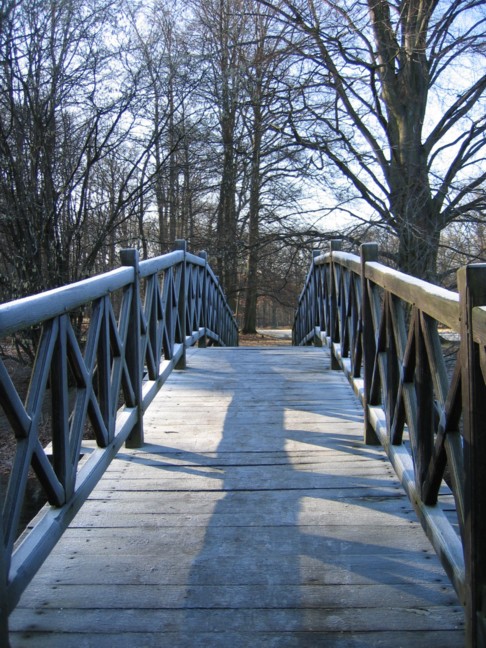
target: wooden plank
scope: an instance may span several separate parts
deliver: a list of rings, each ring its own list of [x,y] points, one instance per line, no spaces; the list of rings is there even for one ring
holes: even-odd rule
[[[146,648],[159,648],[164,645],[185,648],[229,648],[247,648],[251,646],[273,646],[277,648],[314,648],[318,646],[339,646],[339,648],[376,648],[376,646],[393,646],[396,642],[396,633],[392,631],[368,632],[343,631],[338,633],[339,638],[336,644],[336,632],[301,631],[265,632],[252,632],[246,628],[236,632],[206,632],[190,630],[183,635],[170,629],[166,632],[138,632],[129,630],[119,633],[100,634],[96,639],[96,648],[132,648],[137,645]],[[65,638],[62,633],[53,635],[49,632],[37,632],[25,632],[22,638],[22,646],[38,648],[40,638],[43,648],[66,648]],[[414,648],[430,648],[430,633],[412,630],[400,632],[403,646],[414,646]],[[434,633],[435,645],[445,648],[456,648],[460,643],[461,630],[437,629]],[[71,645],[80,647],[90,646],[90,635],[83,632],[76,633],[70,632]]]
[[[145,559],[155,558],[160,553],[173,554],[175,558],[180,554],[190,554],[195,558],[202,550],[216,560],[223,556],[239,559],[243,552],[253,555],[265,547],[271,547],[272,552],[287,560],[293,560],[296,552],[309,553],[313,555],[356,554],[366,553],[376,560],[378,569],[379,557],[388,553],[396,553],[398,546],[404,553],[428,551],[430,545],[419,527],[411,525],[407,534],[402,527],[369,527],[365,529],[361,526],[307,526],[304,533],[296,531],[296,527],[259,527],[257,532],[254,527],[192,527],[191,533],[184,532],[184,527],[168,527],[162,530],[156,525],[136,529],[128,527],[115,529],[107,528],[91,528],[78,532],[73,531],[66,534],[70,552],[78,553],[84,549],[96,552],[95,546],[99,545],[100,552],[132,554]]]
[[[179,528],[184,527],[190,528],[199,527],[207,528],[210,523],[215,527],[245,527],[250,529],[260,525],[264,522],[250,512],[239,513],[235,511],[226,513],[209,512],[204,514],[189,513],[176,515],[160,513],[155,510],[132,513],[128,513],[116,511],[108,512],[102,509],[95,511],[91,510],[86,514],[86,522],[83,516],[78,516],[71,527],[76,528],[98,528],[102,527],[111,529],[130,528],[140,529],[144,527],[166,528],[171,527]],[[342,516],[342,511],[331,513],[323,516],[321,507],[316,506],[314,510],[299,513],[298,520],[301,525],[308,527],[315,527],[324,522],[329,526],[338,527]],[[296,521],[294,512],[288,509],[280,511],[265,513],[265,522],[285,532],[285,527],[295,525]],[[372,518],[375,527],[382,529],[386,532],[386,527],[391,524],[390,513],[385,513],[381,516]],[[355,531],[357,527],[370,525],[370,517],[360,516],[350,528]],[[411,521],[407,516],[393,521],[394,527],[408,527]]]
[[[29,628],[29,632],[58,632],[64,635],[64,646],[79,645],[70,642],[69,633],[89,633],[92,638],[95,631],[99,637],[109,633],[132,632],[172,633],[173,641],[168,640],[167,645],[176,646],[180,636],[187,641],[190,636],[197,636],[201,633],[247,632],[250,627],[256,635],[260,633],[326,632],[333,633],[335,643],[341,633],[358,632],[389,632],[392,640],[387,646],[403,646],[403,639],[396,636],[406,631],[429,631],[429,643],[438,631],[457,631],[461,624],[463,613],[461,608],[449,607],[447,618],[440,607],[398,609],[382,603],[378,608],[341,609],[339,615],[334,608],[260,609],[256,615],[254,609],[239,609],[231,607],[209,612],[207,608],[167,610],[136,609],[132,607],[113,611],[113,615],[108,614],[106,609],[92,608],[87,610],[63,609],[61,615],[58,610],[43,609]],[[20,623],[29,621],[20,611],[12,626],[17,627],[17,618]],[[460,640],[455,646],[463,646]],[[457,632],[457,640],[461,632]]]
[[[77,584],[71,585],[62,584],[47,588],[42,583],[40,587],[33,586],[23,604],[35,605],[41,599],[43,611],[57,610],[61,604],[63,609],[91,610],[96,599],[98,609],[151,609],[155,610],[186,609],[201,609],[214,610],[231,608],[238,609],[297,609],[301,607],[309,609],[380,608],[384,601],[392,597],[398,609],[421,608],[426,603],[429,608],[441,606],[453,606],[456,602],[452,592],[444,590],[443,585],[431,584],[425,593],[417,588],[414,583],[374,584],[335,584],[331,585],[313,584],[214,584],[191,584],[189,595],[187,584],[125,584],[121,587],[116,583],[86,584],[80,590]]]
[[[288,520],[294,522],[296,515],[293,508],[296,494],[288,491],[235,491],[231,492],[217,491],[205,492],[204,500],[197,491],[175,491],[164,493],[163,498],[158,492],[144,493],[117,492],[118,497],[105,497],[99,500],[91,499],[72,522],[71,529],[99,526],[101,516],[103,525],[113,528],[117,526],[123,527],[138,523],[145,515],[151,525],[155,515],[159,526],[185,525],[187,520],[200,527],[210,515],[214,525],[241,526],[259,525],[263,519],[273,526],[286,525]],[[332,491],[332,499],[327,491],[322,497],[311,491],[300,491],[298,518],[301,523],[309,524],[344,525],[353,524],[385,526],[407,524],[414,518],[414,512],[405,496],[398,499],[391,490],[388,494],[365,491],[361,497],[353,497],[345,489]],[[225,511],[217,505],[225,500]],[[371,499],[373,508],[368,508]],[[343,517],[343,507],[346,513]]]
[[[236,563],[232,556],[221,556],[218,560],[218,571],[214,567],[214,560],[208,556],[198,556],[195,562],[180,560],[175,564],[173,555],[160,554],[155,562],[135,561],[133,554],[113,554],[108,562],[105,555],[91,555],[89,562],[82,561],[75,553],[64,548],[59,553],[63,561],[50,561],[49,570],[39,574],[35,584],[48,589],[65,585],[75,585],[79,586],[110,583],[122,586],[138,582],[153,585],[187,584],[192,567],[197,563],[197,570],[191,574],[191,584],[204,585],[272,584],[279,585],[344,585],[377,584],[376,563],[366,554],[345,554],[328,556],[324,559],[308,556],[299,556],[299,569],[295,570],[292,562],[282,561],[281,556],[272,554],[241,555]],[[432,558],[430,552],[416,552],[412,554],[391,551],[382,555],[379,579],[380,584],[400,584],[420,582],[425,578],[433,584],[450,590],[447,578],[438,562]]]
[[[329,372],[329,357],[323,349],[190,349],[186,372],[174,372],[145,415],[145,448],[121,451],[26,592],[11,618],[12,648],[19,646],[189,646],[367,646],[440,645],[446,648],[463,646],[463,611],[381,448],[363,446],[359,405],[344,376]],[[211,385],[206,390],[204,377],[211,366]]]

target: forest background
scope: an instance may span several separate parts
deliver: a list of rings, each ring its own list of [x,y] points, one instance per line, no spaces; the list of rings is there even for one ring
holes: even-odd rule
[[[351,250],[364,241],[378,241],[383,259],[405,271],[453,288],[458,265],[485,259],[486,10],[484,0],[295,0],[0,0],[0,301],[6,301],[75,281],[119,266],[119,249],[136,246],[144,259],[172,250],[175,239],[186,238],[190,251],[206,250],[244,332],[254,332],[257,326],[289,326],[313,248],[323,249],[331,238],[341,238]]]

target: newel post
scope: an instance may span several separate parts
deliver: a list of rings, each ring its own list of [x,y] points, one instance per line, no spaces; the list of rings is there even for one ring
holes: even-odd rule
[[[178,314],[179,326],[176,330],[176,337],[175,342],[182,344],[183,349],[182,354],[176,364],[174,369],[186,369],[187,365],[186,360],[186,321],[187,299],[187,280],[186,263],[187,243],[184,239],[175,240],[175,250],[181,250],[183,253],[183,260],[181,266],[178,299]]]
[[[133,405],[137,408],[137,421],[132,431],[126,441],[126,448],[137,448],[142,446],[144,441],[143,422],[142,374],[141,341],[141,324],[140,320],[141,314],[139,261],[139,252],[135,249],[123,249],[120,253],[121,263],[125,266],[131,266],[134,270],[134,280],[129,315],[125,354],[126,363],[132,384],[135,402]]]
[[[361,322],[362,338],[364,395],[363,401],[364,417],[364,443],[370,445],[378,445],[379,441],[370,420],[369,411],[368,406],[370,402],[370,396],[375,355],[375,336],[373,323],[372,310],[365,271],[367,262],[373,262],[378,260],[378,245],[375,243],[368,243],[360,245],[361,269]]]
[[[201,305],[202,321],[204,328],[204,335],[199,339],[198,344],[198,348],[206,348],[207,344],[207,338],[206,334],[207,326],[207,311],[208,307],[207,300],[208,297],[207,292],[207,287],[208,261],[208,257],[207,252],[201,251],[198,256],[203,259],[205,263],[203,271],[202,284],[202,301]]]
[[[465,563],[466,645],[472,648],[486,648],[486,554],[485,550],[486,526],[486,395],[485,375],[481,369],[481,355],[480,344],[475,343],[472,327],[472,315],[474,307],[486,305],[486,263],[461,268],[458,273],[458,281],[460,301],[461,336],[461,347],[460,351],[462,386],[465,489],[465,526],[463,542]]]

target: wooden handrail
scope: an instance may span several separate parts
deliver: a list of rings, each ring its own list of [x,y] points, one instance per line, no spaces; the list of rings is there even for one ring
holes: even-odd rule
[[[484,548],[486,533],[486,437],[484,430],[486,405],[486,265],[469,266],[458,272],[459,293],[452,292],[387,267],[377,261],[377,244],[362,245],[360,256],[342,252],[339,244],[333,243],[330,253],[315,253],[295,312],[293,344],[326,344],[331,352],[331,368],[344,370],[364,407],[364,442],[382,444],[415,509],[419,519],[465,607],[466,623],[466,646],[474,648],[486,646],[486,559]],[[456,518],[452,523],[444,502],[455,504]],[[445,349],[450,352],[446,363]]]
[[[0,305],[0,339],[5,345],[16,334],[27,331],[36,350],[27,397],[23,395],[9,373],[4,358],[0,357],[0,400],[8,424],[16,438],[16,448],[0,519],[0,644],[8,646],[8,616],[15,607],[23,591],[101,477],[121,446],[139,447],[143,442],[143,413],[174,368],[185,368],[185,348],[197,344],[238,345],[238,326],[204,253],[199,256],[188,253],[185,242],[179,241],[175,251],[140,263],[135,249],[121,251],[122,268],[41,294]],[[36,524],[16,538],[29,469],[32,465],[50,503],[36,519]],[[47,411],[52,443],[44,449],[39,442],[39,426]],[[96,441],[96,448],[84,451],[82,443],[88,429]]]
[[[17,331],[34,326],[45,321],[76,309],[91,301],[98,299],[132,283],[134,279],[133,270],[129,268],[120,268],[110,272],[75,283],[38,294],[19,299],[8,303],[0,304],[0,336],[2,340],[7,336]]]

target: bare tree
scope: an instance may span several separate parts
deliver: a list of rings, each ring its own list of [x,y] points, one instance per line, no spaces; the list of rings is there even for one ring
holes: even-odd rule
[[[249,110],[244,114],[244,118],[248,140],[249,155],[248,226],[248,256],[245,295],[244,320],[242,329],[244,333],[255,333],[257,321],[257,304],[259,293],[259,276],[261,252],[264,240],[261,230],[261,225],[269,210],[265,210],[264,201],[269,193],[275,210],[278,202],[275,192],[275,181],[283,175],[290,176],[294,170],[291,153],[283,146],[280,131],[275,126],[279,121],[277,115],[281,112],[278,97],[274,92],[275,78],[285,70],[286,50],[281,48],[281,35],[272,31],[272,22],[270,12],[256,13],[256,3],[247,3],[248,19],[247,42],[242,45],[245,68],[244,82]],[[286,192],[286,198],[290,201],[290,192]]]
[[[238,200],[240,172],[240,159],[238,153],[241,148],[242,125],[241,118],[244,66],[242,44],[245,38],[246,27],[245,0],[199,0],[193,3],[199,38],[199,60],[205,68],[201,97],[207,109],[215,119],[217,156],[215,160],[218,171],[218,199],[216,213],[215,242],[212,247],[216,256],[217,270],[231,305],[235,307],[238,288],[238,260],[240,247],[238,239],[238,224],[240,204]]]
[[[2,277],[8,297],[27,294],[62,284],[89,273],[90,266],[104,239],[127,215],[127,205],[138,192],[133,186],[135,162],[121,181],[116,199],[108,205],[93,181],[96,170],[113,151],[127,146],[133,118],[129,112],[137,87],[124,85],[118,46],[108,35],[115,22],[114,4],[108,0],[93,0],[82,5],[74,0],[23,0],[17,3],[4,3],[0,31],[0,48],[3,65],[0,70],[0,227],[3,238],[1,253],[7,257],[4,264],[9,274]],[[84,241],[89,221],[97,227],[103,222],[99,239],[85,255]]]
[[[200,41],[200,55],[205,67],[200,94],[202,103],[206,109],[205,124],[214,117],[213,136],[215,155],[208,153],[214,164],[213,196],[217,192],[218,200],[215,210],[214,235],[208,246],[217,260],[218,272],[233,306],[244,296],[243,327],[244,332],[254,331],[256,326],[256,308],[263,276],[258,266],[263,251],[280,226],[282,214],[294,209],[297,191],[295,185],[296,165],[300,163],[297,147],[285,138],[281,128],[286,113],[279,93],[275,91],[275,78],[286,74],[287,46],[277,31],[270,15],[259,14],[257,2],[236,0],[199,0],[193,3]]]
[[[484,208],[484,194],[476,191],[486,177],[484,166],[486,120],[484,106],[486,79],[484,71],[486,20],[484,1],[478,0],[437,0],[433,2],[376,0],[315,3],[311,0],[259,1],[272,9],[277,20],[294,29],[295,87],[300,91],[289,96],[288,134],[314,154],[313,161],[332,163],[332,182],[327,182],[328,189],[334,189],[340,201],[353,196],[365,201],[366,212],[353,211],[357,217],[374,220],[392,231],[399,240],[397,262],[402,269],[428,279],[434,279],[441,231],[455,219]]]

